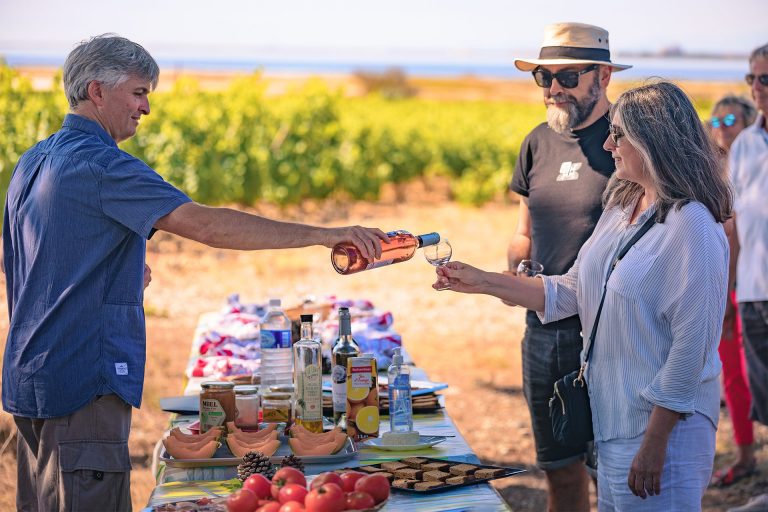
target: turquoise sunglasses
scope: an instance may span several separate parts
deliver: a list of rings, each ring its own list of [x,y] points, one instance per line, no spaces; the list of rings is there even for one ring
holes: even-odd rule
[[[727,114],[721,118],[717,116],[713,116],[710,121],[711,128],[720,128],[721,126],[730,127],[734,125],[736,121],[736,116],[733,114]]]

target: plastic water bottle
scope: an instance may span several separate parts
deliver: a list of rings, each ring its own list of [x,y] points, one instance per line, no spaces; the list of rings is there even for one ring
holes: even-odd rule
[[[261,321],[260,339],[261,351],[261,393],[268,392],[270,386],[283,385],[292,385],[293,379],[293,355],[291,339],[291,322],[281,308],[281,299],[269,299],[269,309]]]
[[[390,428],[390,432],[411,432],[413,429],[410,372],[409,366],[403,364],[403,360],[400,348],[395,348],[391,364],[388,369],[388,384]]]

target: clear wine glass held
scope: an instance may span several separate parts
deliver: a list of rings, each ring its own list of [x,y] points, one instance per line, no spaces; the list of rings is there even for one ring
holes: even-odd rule
[[[423,248],[424,255],[427,261],[436,267],[443,266],[449,262],[452,254],[452,247],[448,240],[442,239],[436,244],[428,246]],[[442,290],[449,289],[451,285],[447,284],[436,289]]]
[[[542,273],[544,269],[542,264],[534,260],[529,260],[521,260],[517,268],[517,274],[523,276],[529,277],[533,277]]]

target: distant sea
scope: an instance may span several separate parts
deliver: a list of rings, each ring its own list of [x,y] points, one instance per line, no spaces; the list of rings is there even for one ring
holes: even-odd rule
[[[316,73],[321,74],[346,74],[358,71],[381,72],[393,68],[402,69],[408,76],[431,77],[451,77],[474,76],[483,78],[526,79],[528,75],[517,70],[511,62],[446,62],[438,63],[420,62],[394,63],[353,61],[291,60],[280,61],[262,60],[204,60],[184,58],[180,59],[158,58],[158,62],[163,70],[236,71],[262,70],[266,72]],[[617,78],[631,80],[640,80],[650,77],[660,77],[675,80],[720,81],[741,81],[748,70],[747,59],[719,59],[619,57],[614,61],[624,64],[632,64],[632,68],[622,72]],[[8,64],[14,66],[31,65],[59,67],[63,65],[63,58],[54,57],[6,54],[4,58]]]

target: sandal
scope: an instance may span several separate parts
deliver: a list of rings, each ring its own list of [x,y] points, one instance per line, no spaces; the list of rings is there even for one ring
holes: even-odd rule
[[[740,480],[750,477],[758,472],[755,461],[749,466],[734,465],[726,470],[718,470],[714,473],[709,485],[710,487],[721,488],[729,487]]]

